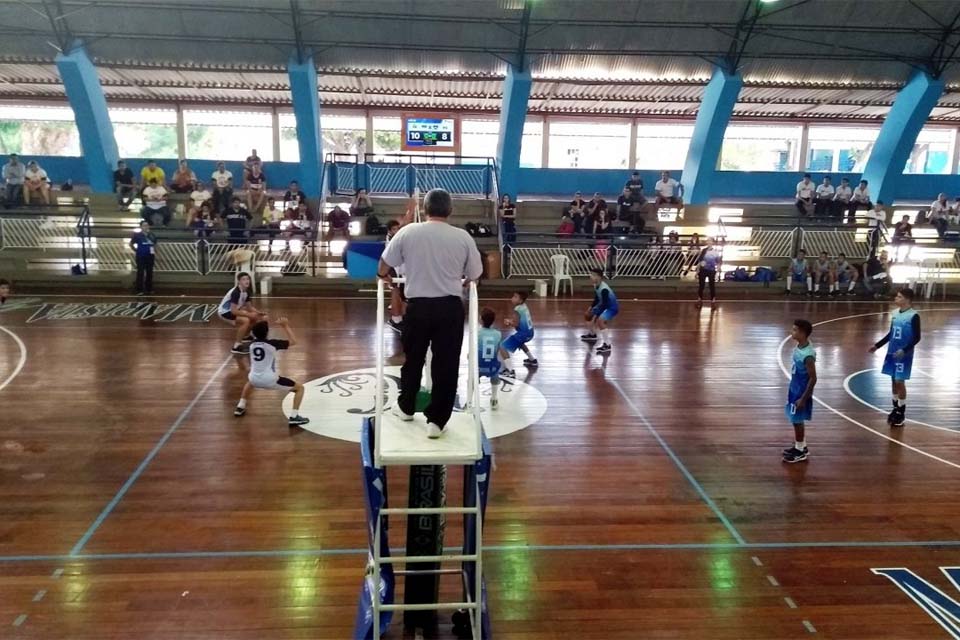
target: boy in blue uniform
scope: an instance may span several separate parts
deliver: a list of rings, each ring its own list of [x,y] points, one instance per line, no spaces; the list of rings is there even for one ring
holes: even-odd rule
[[[518,349],[522,350],[527,357],[523,361],[524,365],[530,367],[538,367],[538,362],[526,345],[534,336],[534,331],[531,314],[526,304],[528,294],[523,291],[515,291],[511,297],[511,302],[514,306],[514,319],[507,318],[503,321],[506,327],[514,326],[515,332],[503,341],[502,348],[506,352],[505,361]],[[515,372],[511,369],[506,369],[502,372],[506,376],[514,376]]]
[[[498,397],[499,375],[501,367],[500,356],[503,352],[501,348],[501,332],[493,327],[496,317],[493,309],[485,308],[480,313],[482,327],[478,332],[478,354],[479,376],[489,378],[491,385],[491,410],[498,410]]]
[[[835,281],[840,285],[847,284],[847,291],[840,294],[853,295],[855,292],[855,287],[859,277],[858,269],[849,263],[843,253],[839,253],[834,264],[835,274]],[[839,286],[837,290],[839,293]]]
[[[790,335],[797,343],[792,355],[792,374],[784,413],[793,425],[795,434],[795,442],[793,446],[783,450],[783,462],[794,463],[806,460],[809,454],[805,439],[805,421],[812,419],[812,397],[817,378],[815,362],[816,353],[808,338],[812,332],[812,323],[803,319],[799,319],[794,322]]]
[[[903,288],[896,294],[894,301],[899,310],[892,316],[890,332],[868,350],[873,353],[883,346],[888,344],[888,351],[883,363],[882,373],[891,377],[893,398],[893,409],[888,416],[888,423],[895,427],[901,427],[905,424],[906,388],[905,382],[910,379],[914,349],[921,339],[921,326],[919,314],[911,307],[914,295],[911,289]]]
[[[789,271],[786,282],[785,296],[791,294],[791,286],[793,282],[802,283],[806,283],[807,289],[807,295],[813,295],[813,279],[807,264],[806,253],[802,248],[798,253],[796,258],[791,260]]]
[[[595,288],[595,297],[592,305],[585,315],[588,325],[588,332],[582,335],[581,339],[588,342],[595,342],[598,338],[598,331],[601,344],[595,351],[599,354],[608,354],[612,351],[609,339],[608,323],[618,314],[619,308],[616,296],[609,284],[605,282],[602,269],[596,268],[591,270],[590,279]]]

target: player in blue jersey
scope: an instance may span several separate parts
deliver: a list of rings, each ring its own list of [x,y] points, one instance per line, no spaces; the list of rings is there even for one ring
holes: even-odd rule
[[[841,295],[853,295],[855,292],[855,287],[860,275],[856,267],[849,263],[843,253],[839,253],[834,263],[835,281],[839,285],[847,284],[847,290],[844,292],[840,292],[838,287],[836,291]]]
[[[883,363],[882,373],[891,377],[893,398],[893,409],[888,416],[888,423],[895,427],[901,427],[905,425],[906,391],[906,381],[910,379],[914,349],[921,339],[921,325],[919,313],[911,307],[915,292],[908,288],[903,288],[896,294],[894,301],[899,310],[892,316],[890,332],[868,350],[872,354],[885,345],[889,346]]]
[[[600,354],[609,354],[611,350],[609,336],[608,323],[619,313],[619,306],[615,293],[604,278],[602,269],[596,268],[590,271],[590,279],[595,288],[595,297],[592,305],[587,312],[585,317],[588,323],[588,332],[582,335],[581,339],[588,342],[594,342],[598,340],[598,331],[601,345],[596,352]]]
[[[502,348],[506,353],[505,362],[518,349],[522,350],[527,357],[523,361],[524,365],[530,367],[538,367],[538,362],[526,345],[534,336],[534,329],[531,315],[526,303],[528,295],[526,291],[515,291],[511,297],[511,302],[514,306],[513,311],[513,318],[504,319],[504,326],[513,327],[516,331],[503,341]],[[504,376],[514,376],[515,372],[511,369],[505,368],[503,372]]]
[[[800,318],[794,322],[790,336],[798,343],[792,354],[792,372],[785,411],[787,417],[793,425],[795,434],[795,444],[783,450],[783,462],[792,463],[800,462],[808,459],[809,453],[805,440],[805,422],[812,418],[813,391],[817,381],[816,366],[816,353],[809,339],[812,332],[812,323]]]
[[[805,251],[801,248],[795,258],[791,260],[786,283],[785,295],[791,294],[791,287],[792,283],[805,283],[807,287],[807,295],[813,295],[813,279],[808,266]]]
[[[501,367],[501,356],[504,352],[501,347],[502,336],[499,330],[493,327],[496,317],[495,313],[492,309],[484,308],[480,314],[482,327],[478,332],[478,354],[479,376],[489,378],[491,385],[491,410],[498,410],[498,396],[499,378]]]

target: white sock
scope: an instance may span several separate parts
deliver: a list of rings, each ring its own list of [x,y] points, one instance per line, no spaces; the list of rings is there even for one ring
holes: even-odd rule
[[[905,409],[906,405],[906,400],[905,398],[903,399],[899,399],[899,405],[901,409]]]
[[[819,282],[817,282],[815,286],[815,291],[818,292],[820,291],[820,286],[821,286]]]
[[[245,408],[246,406],[246,400],[242,398],[241,398],[238,403],[237,406],[239,408]]]
[[[894,407],[898,407],[900,404],[900,400],[898,396],[893,396],[893,403]]]
[[[789,276],[786,282],[786,290],[790,292],[793,280],[792,274],[791,276]]]
[[[837,289],[837,285],[838,284],[834,283],[830,285],[830,292],[832,293],[836,291]]]
[[[813,280],[812,276],[808,276],[806,282],[807,286],[807,290],[810,291],[813,289]]]
[[[795,448],[802,451],[802,450],[806,449],[806,444],[805,440],[803,441],[795,441]]]
[[[394,323],[398,323],[402,321],[402,316],[392,315],[391,314],[391,319]]]
[[[848,285],[848,291],[853,291],[855,285],[855,281],[851,280]]]
[[[499,384],[494,382],[491,382],[491,398],[495,400],[496,400],[498,396],[498,392]]]
[[[601,343],[604,344],[609,344],[609,330],[607,329],[601,329],[600,332]]]

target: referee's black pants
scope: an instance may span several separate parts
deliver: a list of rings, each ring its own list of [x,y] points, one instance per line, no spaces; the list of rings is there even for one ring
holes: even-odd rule
[[[136,291],[139,293],[152,293],[153,287],[153,273],[155,261],[155,255],[150,254],[146,255],[136,255]]]
[[[422,372],[428,348],[432,348],[432,359],[431,372],[433,384],[430,403],[424,412],[427,421],[443,429],[451,416],[456,398],[460,356],[463,338],[464,316],[463,300],[459,297],[449,296],[438,298],[412,298],[408,301],[401,338],[405,355],[405,362],[401,370],[401,387],[398,402],[401,410],[408,415],[414,414],[417,394],[420,389]]]

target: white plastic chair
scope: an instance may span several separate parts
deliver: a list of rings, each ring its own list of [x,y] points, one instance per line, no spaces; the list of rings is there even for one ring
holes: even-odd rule
[[[560,254],[555,254],[550,257],[553,269],[554,296],[557,297],[561,287],[561,283],[565,282],[569,283],[571,296],[573,293],[573,281],[569,271],[570,265],[569,259],[566,255]]]
[[[256,293],[256,287],[255,260],[256,255],[254,251],[243,249],[236,249],[230,253],[230,257],[234,265],[235,273],[235,281],[238,274],[242,272],[246,272],[250,275],[251,283],[251,292]]]

